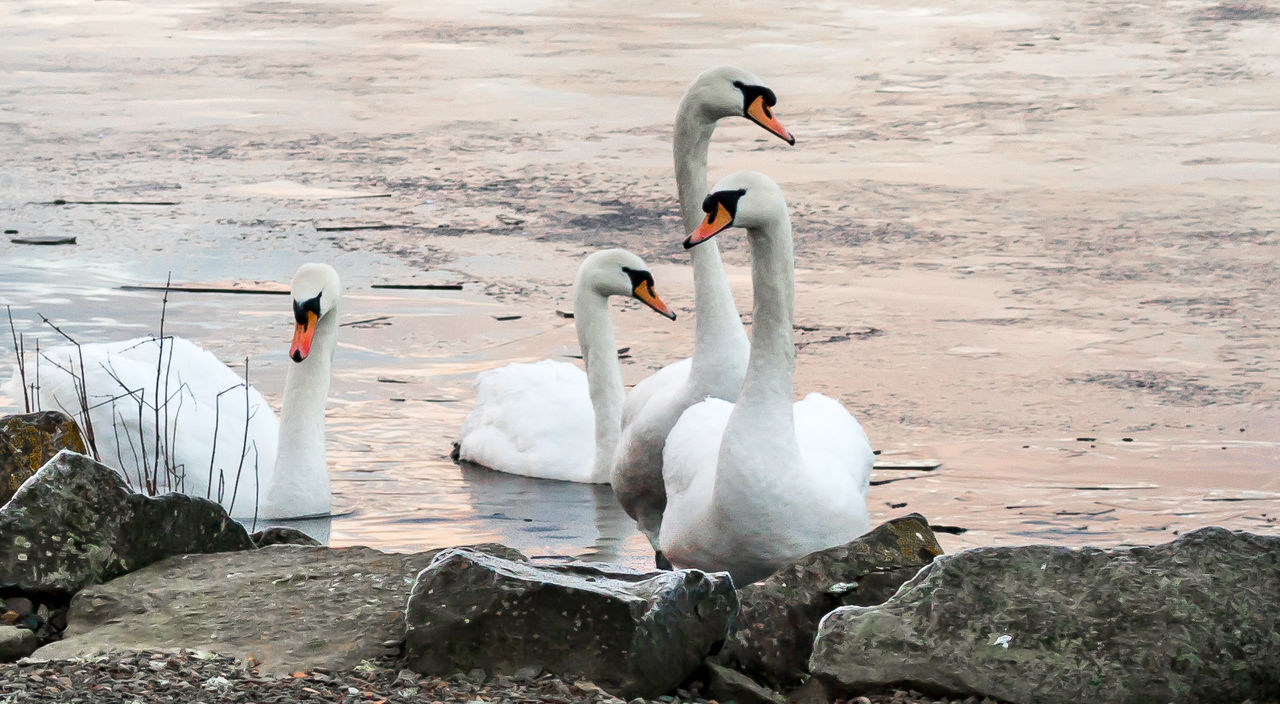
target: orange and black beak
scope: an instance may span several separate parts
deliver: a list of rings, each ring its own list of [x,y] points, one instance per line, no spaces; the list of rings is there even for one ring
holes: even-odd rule
[[[676,315],[655,292],[653,286],[652,278],[646,278],[639,281],[633,290],[633,296],[660,314],[672,320],[676,320]]]
[[[316,312],[311,310],[305,310],[299,315],[296,324],[289,355],[294,362],[302,362],[309,355],[318,322],[318,316]]]
[[[770,103],[766,100],[766,96],[762,94],[750,99],[746,107],[745,114],[751,120],[791,145],[795,145],[795,139],[772,112]]]
[[[707,240],[734,225],[739,201],[746,193],[745,189],[717,191],[708,195],[702,205],[702,210],[707,214],[705,219],[696,230],[684,240],[684,247],[688,249]]]
[[[716,202],[714,208],[696,230],[687,237],[684,242],[684,247],[688,249],[707,240],[731,226],[733,222],[733,216],[722,203]]]

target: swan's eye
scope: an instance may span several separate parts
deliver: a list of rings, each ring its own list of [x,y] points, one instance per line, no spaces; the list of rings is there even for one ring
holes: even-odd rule
[[[320,302],[321,294],[317,294],[316,296],[301,303],[295,299],[293,302],[293,309],[296,322],[300,325],[305,325],[307,321],[307,312],[311,312],[315,314],[318,319],[321,315]]]
[[[627,274],[630,280],[632,290],[638,289],[642,283],[647,283],[650,288],[654,287],[654,281],[650,271],[632,269],[623,265],[621,268],[624,273]]]

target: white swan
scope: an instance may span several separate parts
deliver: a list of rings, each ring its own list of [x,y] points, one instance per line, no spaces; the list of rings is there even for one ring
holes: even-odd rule
[[[34,393],[40,408],[61,410],[84,424],[79,393],[83,387],[98,451],[103,463],[116,467],[133,487],[161,493],[171,491],[217,500],[236,518],[283,519],[329,514],[331,495],[325,452],[324,413],[336,340],[340,281],[335,271],[325,264],[304,264],[297,270],[291,286],[295,325],[279,423],[260,393],[210,353],[183,338],[138,338],[120,342],[63,346],[44,351],[26,373],[27,383],[40,382]],[[5,386],[8,394],[21,399],[21,381],[16,373]]]
[[[684,243],[689,248],[732,226],[747,228],[752,264],[754,308],[749,367],[736,404],[713,398],[686,409],[665,442],[663,471],[668,500],[659,538],[660,549],[675,565],[730,572],[738,586],[758,580],[810,552],[849,541],[870,529],[865,501],[874,456],[861,426],[836,400],[814,393],[793,404],[794,343],[793,338],[794,261],[790,220],[782,192],[772,180],[757,172],[741,171],[724,178],[704,202],[707,219]]]
[[[632,296],[672,320],[675,316],[655,292],[648,268],[640,258],[626,250],[612,249],[593,253],[582,262],[574,282],[574,319],[587,373],[572,364],[552,360],[511,364],[478,374],[476,381],[476,402],[460,429],[456,458],[504,472],[540,478],[592,483],[607,483],[618,436],[624,390],[607,301],[609,296]]]
[[[708,397],[735,400],[746,372],[749,346],[725,273],[717,245],[713,240],[691,252],[694,269],[696,325],[693,357],[669,365],[637,384],[626,399],[623,412],[623,429],[610,481],[618,500],[655,547],[666,501],[662,478],[662,452],[666,437],[686,408]],[[792,145],[795,140],[772,113],[777,97],[752,73],[732,67],[719,67],[704,72],[688,87],[677,112],[673,150],[680,207],[685,233],[694,230],[701,219],[700,207],[707,190],[707,157],[710,140],[718,119],[745,116]],[[659,554],[658,566],[667,566]]]

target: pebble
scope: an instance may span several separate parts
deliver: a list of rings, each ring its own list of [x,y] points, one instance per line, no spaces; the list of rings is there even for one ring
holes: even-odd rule
[[[115,654],[90,659],[0,665],[0,702],[14,701],[23,704],[94,704],[143,702],[147,704],[247,704],[523,704],[623,704],[620,700],[591,682],[579,680],[568,683],[549,674],[532,673],[525,682],[513,677],[489,679],[461,673],[446,678],[424,677],[400,667],[398,659],[388,658],[363,664],[350,672],[300,671],[284,678],[260,674],[252,665],[219,655],[186,651],[175,653],[147,652]],[[946,704],[947,700],[932,700],[901,689],[890,695],[876,695],[848,700],[860,704]],[[712,704],[711,700],[696,698],[681,690],[680,696],[660,696],[659,701],[670,704]],[[627,704],[645,704],[645,699],[636,698]]]

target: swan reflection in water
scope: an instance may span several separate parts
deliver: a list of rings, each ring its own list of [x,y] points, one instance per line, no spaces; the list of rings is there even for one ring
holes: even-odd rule
[[[463,461],[458,464],[476,521],[483,522],[495,532],[494,540],[519,550],[531,558],[574,559],[606,562],[641,568],[648,566],[652,559],[651,549],[617,502],[609,485],[535,479],[495,471]]]

